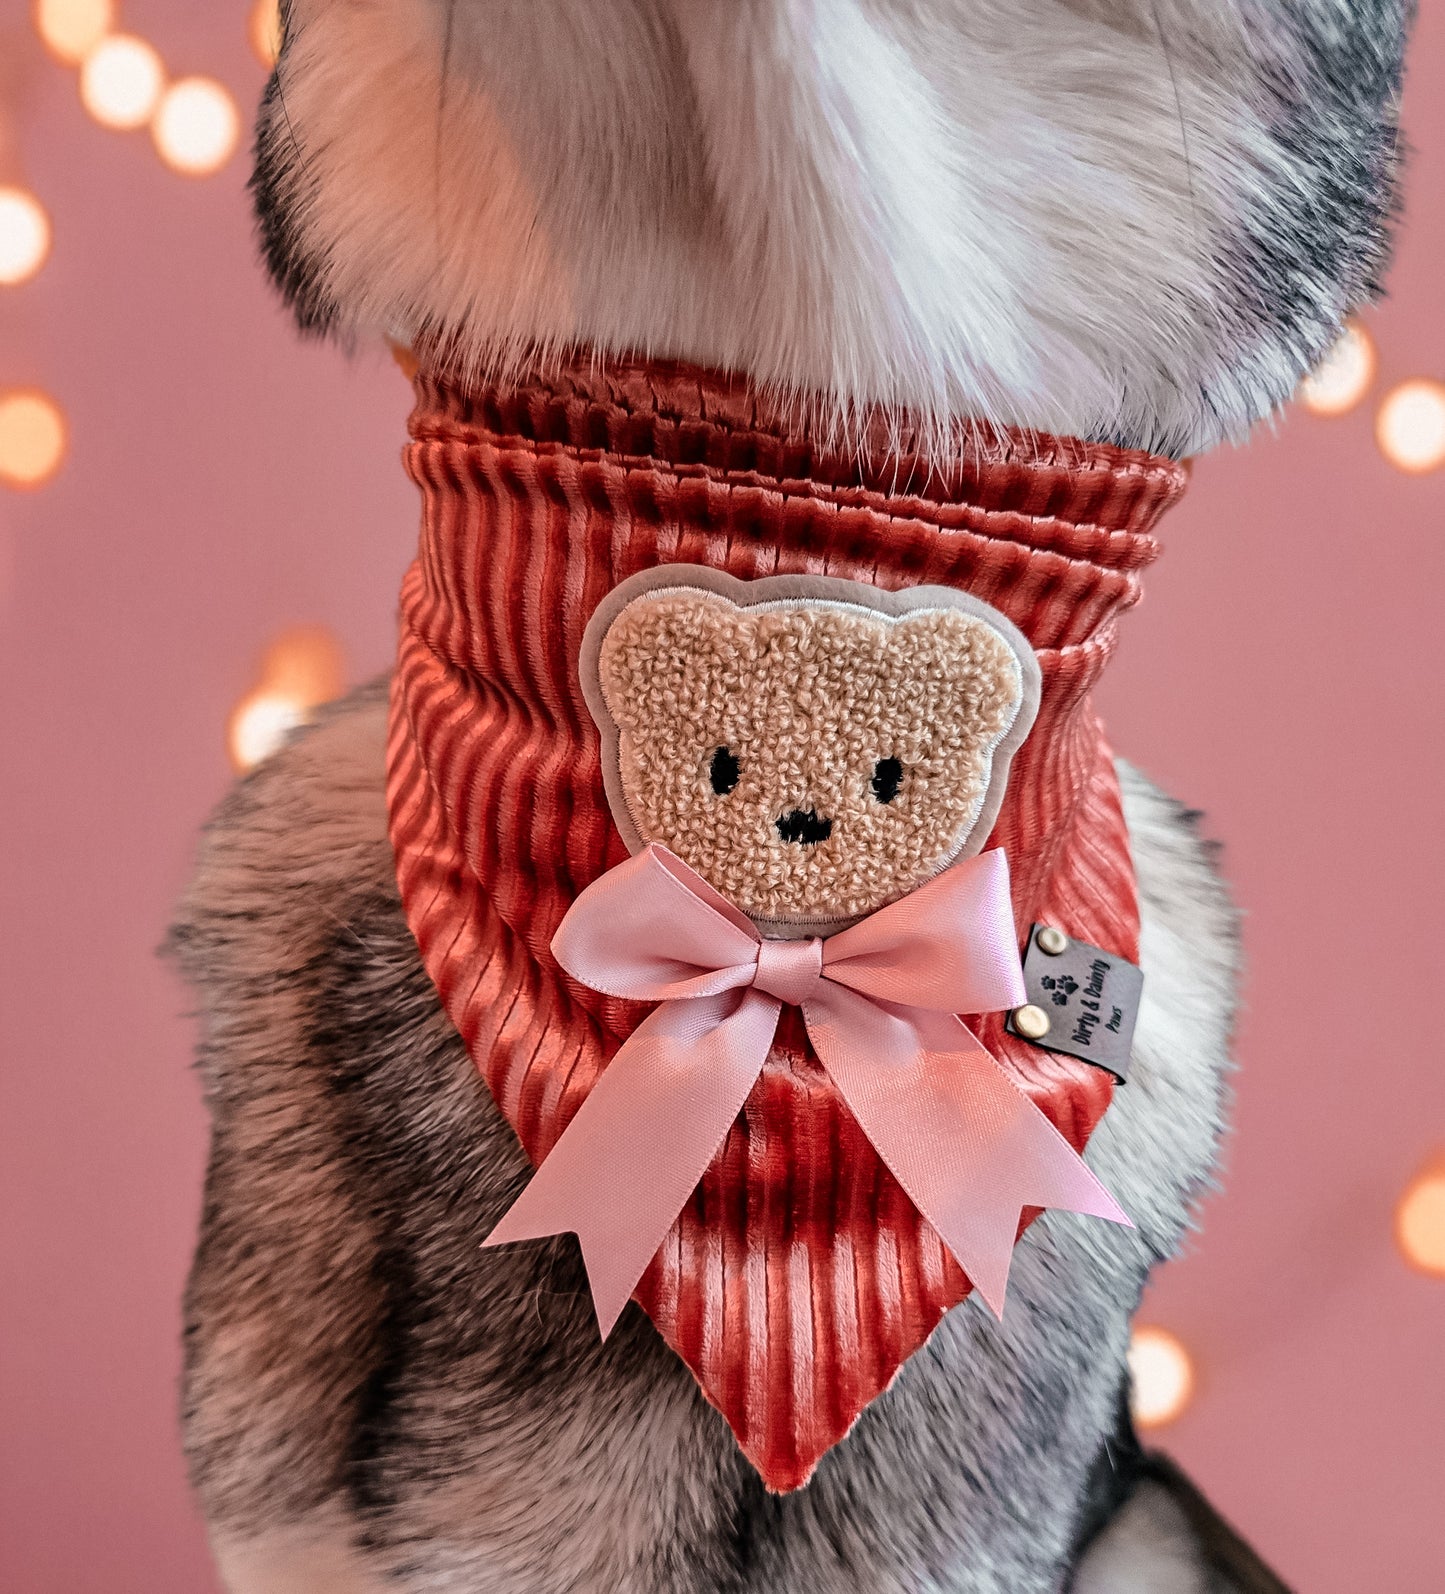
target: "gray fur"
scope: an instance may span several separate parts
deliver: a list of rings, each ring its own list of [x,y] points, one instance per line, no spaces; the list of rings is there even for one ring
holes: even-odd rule
[[[1059,1590],[1074,1560],[1088,1480],[1114,1427],[1131,1314],[1151,1266],[1177,1249],[1214,1160],[1236,971],[1234,916],[1187,817],[1133,771],[1122,769],[1144,907],[1145,996],[1131,1076],[1090,1143],[1089,1161],[1135,1219],[1136,1231],[1049,1212],[1019,1244],[1003,1328],[971,1301],[954,1310],[799,1494],[768,1496],[721,1420],[636,1306],[599,1345],[573,1240],[481,1251],[479,1243],[526,1178],[527,1163],[435,997],[398,907],[381,787],[385,697],[378,687],[360,694],[239,785],[213,820],[173,944],[202,998],[201,1066],[215,1126],[202,1238],[187,1299],[186,1439],[192,1470],[226,1572],[238,1594],[393,1587],[411,1594],[626,1594],[887,1591],[1018,1594]]]

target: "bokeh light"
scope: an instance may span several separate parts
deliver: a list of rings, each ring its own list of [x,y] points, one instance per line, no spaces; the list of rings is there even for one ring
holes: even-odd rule
[[[32,194],[23,189],[0,186],[0,285],[16,285],[33,277],[44,263],[49,251],[51,235],[49,220],[44,209]]]
[[[158,53],[142,39],[126,35],[113,35],[105,39],[87,55],[81,68],[80,87],[82,100],[89,113],[104,126],[120,130],[134,129],[151,120],[164,87],[165,72]]]
[[[229,720],[227,738],[232,762],[238,771],[248,771],[280,748],[289,732],[307,721],[313,709],[341,694],[344,684],[345,661],[343,650],[332,632],[323,625],[288,628],[273,640],[262,659],[259,684],[236,707]]]
[[[36,0],[34,11],[35,25],[42,40],[55,56],[67,64],[78,65],[111,30],[114,22],[114,6],[111,0]]]
[[[310,707],[327,702],[340,695],[344,686],[345,660],[343,650],[333,633],[324,625],[294,627],[279,635],[268,648],[263,660],[261,678],[265,685]]]
[[[39,391],[27,390],[0,395],[0,480],[12,487],[25,488],[38,487],[54,476],[65,454],[66,430],[63,414],[53,400]]]
[[[151,126],[154,140],[162,159],[175,170],[190,175],[206,175],[219,169],[233,154],[240,134],[240,118],[232,97],[222,85],[205,77],[190,77],[176,81],[163,95]]]
[[[1427,379],[1417,379],[1398,385],[1384,400],[1378,415],[1376,429],[1377,442],[1384,456],[1399,469],[1408,473],[1424,473],[1445,464],[1445,384]]]
[[[278,0],[257,0],[250,14],[249,34],[252,47],[262,64],[268,67],[273,67],[279,55],[282,40],[281,23]]]
[[[1193,1394],[1194,1372],[1189,1354],[1177,1337],[1162,1328],[1138,1325],[1133,1331],[1128,1353],[1128,1361],[1131,1377],[1131,1406],[1135,1422],[1142,1427],[1157,1427],[1172,1421],[1186,1409]]]
[[[1329,353],[1300,386],[1300,401],[1309,411],[1322,416],[1340,415],[1355,407],[1365,396],[1374,378],[1376,367],[1375,348],[1369,336],[1359,325],[1350,324]]]
[[[234,767],[240,772],[248,771],[280,749],[290,732],[306,721],[306,705],[295,698],[275,690],[264,687],[247,695],[233,711],[228,728],[228,746]]]
[[[1407,1188],[1396,1210],[1396,1237],[1402,1253],[1413,1266],[1424,1272],[1445,1277],[1445,1166],[1436,1168],[1416,1178]]]

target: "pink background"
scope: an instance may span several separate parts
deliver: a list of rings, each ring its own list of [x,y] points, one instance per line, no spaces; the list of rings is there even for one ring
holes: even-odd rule
[[[300,621],[332,626],[359,681],[388,664],[395,590],[413,544],[416,501],[397,464],[409,391],[389,363],[298,343],[255,265],[241,156],[215,179],[187,181],[162,168],[145,136],[104,133],[79,109],[73,75],[40,54],[18,0],[3,0],[0,86],[19,128],[26,178],[51,210],[57,238],[51,263],[31,286],[0,290],[0,385],[43,385],[67,410],[73,445],[63,474],[39,494],[0,493],[0,742],[4,756],[0,1213],[0,1587],[15,1594],[199,1594],[214,1586],[177,1446],[178,1301],[196,1221],[205,1139],[183,989],[155,956],[202,820],[229,780],[223,726],[274,632]],[[1445,1283],[1409,1272],[1392,1246],[1391,1209],[1408,1177],[1445,1143],[1445,1070],[1439,1063],[1445,887],[1439,681],[1445,671],[1445,473],[1408,479],[1385,464],[1371,440],[1376,393],[1358,412],[1331,422],[1292,412],[1273,436],[1202,462],[1103,696],[1117,745],[1207,816],[1247,918],[1250,971],[1227,1193],[1208,1202],[1203,1236],[1159,1278],[1144,1311],[1194,1350],[1201,1383],[1192,1409],[1160,1438],[1304,1594],[1426,1594],[1445,1586]],[[1392,302],[1371,316],[1385,383],[1444,373],[1445,9],[1425,0],[1406,112],[1417,153]],[[125,20],[156,43],[175,72],[208,71],[228,82],[249,113],[263,75],[246,49],[242,7],[133,0]]]

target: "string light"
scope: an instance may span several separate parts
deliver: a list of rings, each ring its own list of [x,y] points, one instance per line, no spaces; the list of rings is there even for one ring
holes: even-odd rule
[[[1186,1409],[1193,1394],[1194,1374],[1191,1360],[1183,1344],[1171,1333],[1159,1327],[1139,1326],[1134,1330],[1128,1352],[1128,1361],[1131,1377],[1131,1406],[1135,1422],[1142,1427],[1157,1427],[1172,1421]]]
[[[1388,395],[1381,407],[1377,420],[1376,433],[1378,445],[1387,459],[1399,469],[1408,473],[1424,473],[1445,464],[1445,384],[1427,379],[1417,379],[1401,384]]]
[[[207,175],[219,169],[230,158],[239,140],[240,120],[234,101],[222,85],[205,77],[191,77],[177,81],[164,93],[152,124],[152,134],[159,154],[173,169],[189,175]]]
[[[250,14],[249,35],[252,47],[259,60],[268,68],[273,67],[279,55],[282,41],[281,23],[278,0],[257,0]]]
[[[1377,363],[1374,345],[1366,332],[1358,325],[1350,324],[1332,349],[1301,385],[1300,399],[1305,408],[1318,415],[1333,416],[1343,414],[1357,405],[1366,394],[1374,378]]]
[[[263,657],[260,684],[237,704],[228,723],[227,739],[232,763],[239,772],[248,771],[280,749],[290,732],[307,722],[313,709],[340,694],[344,680],[344,655],[332,632],[319,625],[291,629],[277,637]]]
[[[1407,1261],[1422,1272],[1445,1277],[1445,1165],[1439,1165],[1420,1175],[1407,1187],[1396,1210],[1395,1228],[1397,1241]]]
[[[81,69],[80,88],[83,105],[100,124],[124,131],[142,126],[152,118],[164,87],[164,68],[156,51],[142,39],[126,35],[113,35],[104,39],[87,55]]]
[[[17,489],[38,487],[51,478],[59,468],[66,447],[66,430],[63,415],[53,400],[39,391],[26,390],[0,396],[0,480]]]
[[[0,186],[0,285],[16,285],[28,280],[40,270],[49,252],[51,236],[49,220],[43,208],[33,195],[23,189]]]
[[[43,42],[56,57],[67,64],[78,65],[111,30],[114,22],[113,0],[35,0],[34,15],[36,28]]]

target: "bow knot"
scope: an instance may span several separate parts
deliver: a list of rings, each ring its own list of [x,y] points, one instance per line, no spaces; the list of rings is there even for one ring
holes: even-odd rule
[[[494,1245],[571,1231],[579,1235],[602,1333],[606,1335],[719,1148],[763,1069],[784,1004],[799,1006],[816,1056],[878,1154],[996,1314],[1000,1312],[1022,1207],[1055,1207],[1130,1222],[1069,1145],[955,1014],[1000,1011],[1025,1000],[1004,854],[997,850],[957,863],[919,889],[828,939],[765,941],[748,918],[668,850],[652,845],[590,885],[573,904],[551,944],[559,964],[582,983],[604,994],[658,1003],[611,1060],[528,1186],[484,1243]]]
[[[787,1004],[801,1007],[815,994],[823,976],[823,939],[814,937],[808,940],[762,940],[758,946],[756,970],[752,983],[754,988]]]

